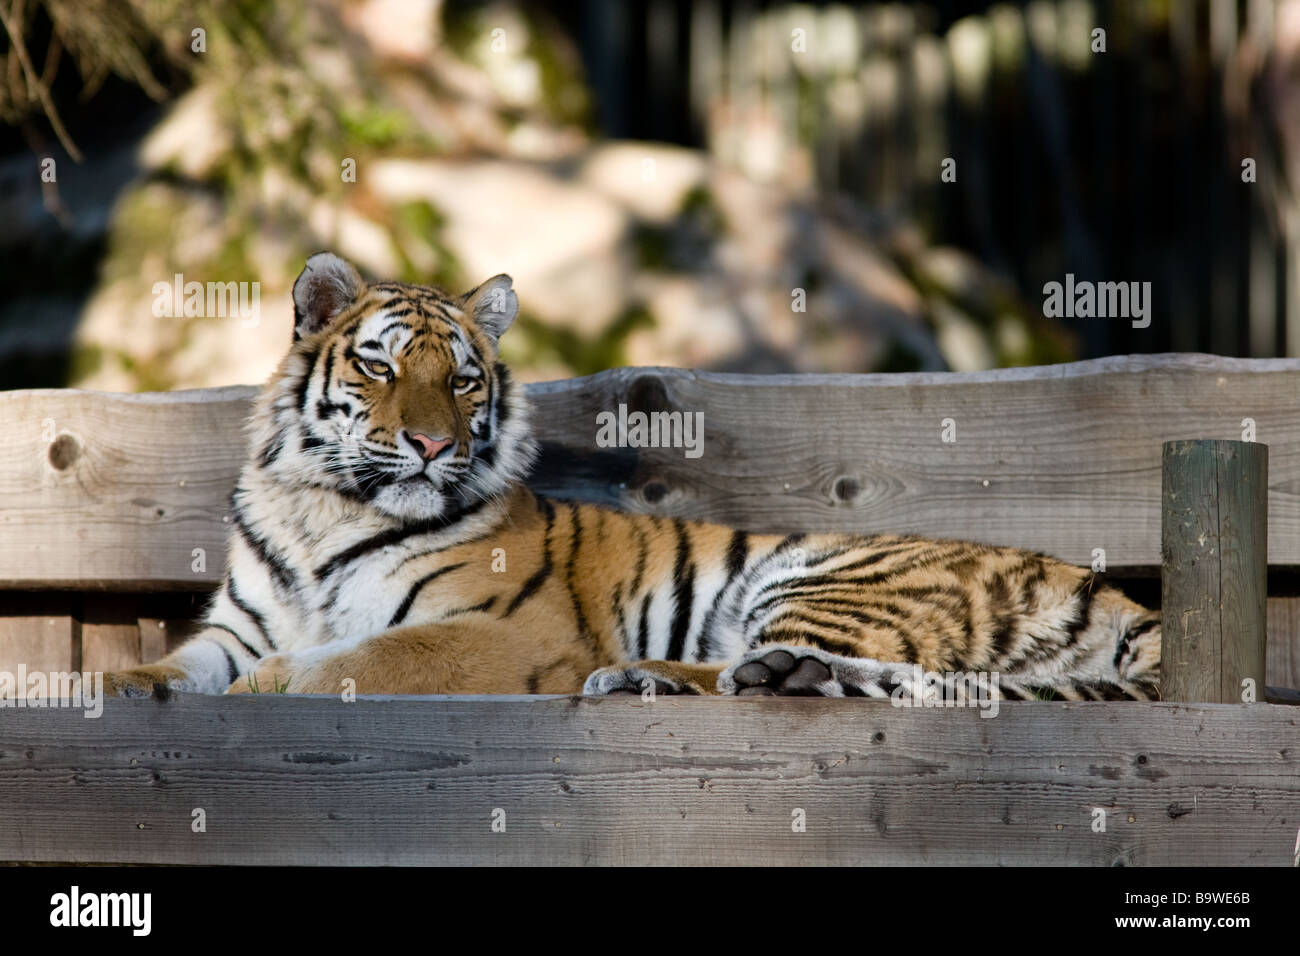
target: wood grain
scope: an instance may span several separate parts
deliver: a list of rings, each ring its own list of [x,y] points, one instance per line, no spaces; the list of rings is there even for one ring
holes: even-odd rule
[[[4,597],[4,615],[0,617],[0,670],[17,676],[20,665],[30,672],[67,672],[80,667],[80,623],[66,604],[56,595],[34,594],[11,594]]]
[[[1247,417],[1271,452],[1269,555],[1274,565],[1300,566],[1300,359],[1246,360],[1199,355],[1119,356],[1057,366],[984,372],[865,375],[754,376],[643,368],[617,369],[586,378],[529,386],[544,452],[531,484],[539,490],[644,511],[714,520],[762,531],[839,530],[911,532],[1029,547],[1086,565],[1101,547],[1111,568],[1159,566],[1160,443],[1175,438],[1239,438]],[[201,588],[219,581],[224,553],[226,501],[244,454],[241,427],[253,389],[230,388],[150,395],[114,395],[63,390],[0,392],[0,587]],[[688,460],[681,449],[597,448],[595,416],[625,403],[630,410],[704,412],[704,455]],[[955,422],[956,442],[941,441],[942,422]],[[193,570],[195,548],[205,555],[204,570]]]
[[[1162,697],[1167,700],[1218,703],[1241,702],[1247,680],[1258,700],[1265,685],[1266,654],[1267,522],[1268,446],[1254,442],[1215,440],[1179,440],[1164,443],[1162,494]]]
[[[1269,597],[1267,604],[1267,682],[1269,686],[1300,689],[1300,597]]]
[[[97,721],[74,710],[8,710],[0,721],[0,860],[233,864],[698,864],[1289,865],[1300,813],[1300,708],[1267,705],[1091,704],[1007,704],[990,720],[971,710],[906,710],[862,700],[479,698],[336,699],[271,695],[231,698],[178,695],[165,702],[110,700]],[[206,833],[190,829],[196,807],[206,814]],[[496,809],[505,812],[506,832],[491,831]],[[1092,831],[1097,808],[1105,810],[1106,832]],[[806,816],[806,832],[791,829],[798,809]]]
[[[106,672],[134,668],[143,663],[139,621],[126,602],[119,601],[113,595],[92,595],[85,598],[81,632],[81,641],[83,670],[90,672]]]

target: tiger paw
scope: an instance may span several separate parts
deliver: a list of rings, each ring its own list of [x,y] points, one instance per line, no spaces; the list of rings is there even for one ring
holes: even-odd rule
[[[908,665],[883,663],[873,659],[841,656],[807,646],[767,644],[754,648],[721,673],[718,679],[718,692],[739,696],[779,696],[866,697],[889,698],[899,686],[911,680]]]
[[[123,698],[146,698],[154,696],[165,697],[170,690],[194,690],[192,682],[187,679],[187,675],[178,668],[166,666],[147,666],[125,671],[108,672],[103,675],[105,696]]]
[[[667,696],[687,694],[699,694],[698,690],[644,666],[634,665],[602,668],[590,674],[584,683],[582,694],[592,696]]]

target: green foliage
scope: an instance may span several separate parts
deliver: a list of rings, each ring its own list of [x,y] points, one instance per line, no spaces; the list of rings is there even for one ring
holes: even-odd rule
[[[453,254],[441,240],[446,219],[432,204],[424,200],[413,200],[394,208],[392,229],[395,250],[402,264],[401,280],[407,282],[435,285],[452,292],[468,283],[461,266]],[[432,272],[416,264],[432,257],[436,263]]]
[[[410,137],[413,131],[410,123],[404,114],[396,110],[384,108],[371,104],[367,108],[357,111],[343,111],[340,115],[340,121],[343,132],[352,142],[365,147],[378,149],[391,147]]]

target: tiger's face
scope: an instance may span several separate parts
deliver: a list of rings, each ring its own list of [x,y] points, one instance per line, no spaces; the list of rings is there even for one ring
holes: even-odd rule
[[[430,287],[390,283],[366,284],[351,265],[327,252],[311,257],[294,285],[295,344],[282,370],[275,407],[279,427],[263,449],[264,465],[278,475],[336,490],[402,519],[444,519],[498,493],[528,470],[533,453],[518,389],[497,359],[497,341],[518,312],[509,276],[498,275],[462,296],[452,296]]]

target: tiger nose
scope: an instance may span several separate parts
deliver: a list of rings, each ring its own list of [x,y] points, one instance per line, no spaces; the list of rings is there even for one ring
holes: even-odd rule
[[[408,434],[404,437],[417,449],[423,460],[430,461],[445,449],[452,445],[451,440],[446,438],[440,439],[434,439],[422,433]]]

